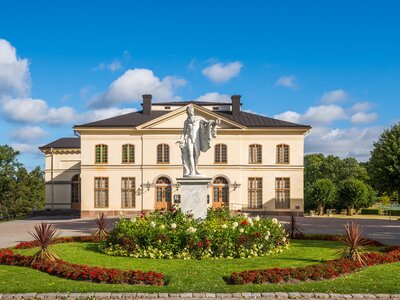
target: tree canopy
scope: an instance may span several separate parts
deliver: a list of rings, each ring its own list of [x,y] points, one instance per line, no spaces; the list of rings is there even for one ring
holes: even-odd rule
[[[322,154],[310,154],[305,156],[304,161],[304,186],[305,210],[317,209],[320,215],[325,208],[335,208],[348,207],[340,204],[341,202],[340,196],[335,192],[344,181],[352,179],[357,180],[363,183],[369,192],[369,201],[357,202],[358,205],[354,204],[353,208],[360,208],[372,205],[375,198],[375,192],[368,184],[370,179],[365,164],[360,163],[354,158],[346,158],[342,159],[336,156],[331,155],[325,156]]]
[[[19,152],[7,145],[5,145],[0,147],[0,216],[4,218],[12,218],[18,216],[29,214],[34,209],[42,209],[44,204],[44,172],[38,167],[29,172],[18,160]]]
[[[371,157],[368,164],[368,170],[371,177],[371,182],[375,189],[381,194],[387,193],[389,195],[394,199],[399,200],[398,198],[400,194],[400,123],[397,123],[389,129],[385,130],[374,144],[374,148],[371,152]]]

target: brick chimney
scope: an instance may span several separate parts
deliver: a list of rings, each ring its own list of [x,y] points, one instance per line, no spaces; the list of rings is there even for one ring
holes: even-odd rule
[[[238,115],[240,113],[241,109],[241,105],[240,101],[241,97],[240,95],[233,95],[231,96],[232,104],[232,115]]]
[[[143,102],[142,104],[143,114],[146,115],[150,115],[151,113],[152,99],[152,95],[148,94],[143,94],[145,95],[142,95]]]

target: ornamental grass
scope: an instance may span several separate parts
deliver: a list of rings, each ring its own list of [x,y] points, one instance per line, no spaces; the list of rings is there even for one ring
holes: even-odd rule
[[[95,222],[96,223],[97,229],[92,235],[93,238],[98,241],[102,241],[106,239],[107,238],[109,234],[109,230],[107,228],[107,218],[105,214],[103,213],[100,214],[102,215],[99,215]]]
[[[31,265],[42,262],[49,261],[54,261],[59,260],[59,257],[55,254],[49,251],[48,246],[50,246],[53,242],[60,234],[61,232],[56,229],[48,223],[41,222],[39,225],[35,225],[34,232],[29,234],[34,238],[34,242],[40,247],[40,250],[31,257],[30,262]]]
[[[364,253],[365,251],[365,247],[370,245],[370,242],[362,237],[363,233],[363,230],[361,226],[353,222],[349,223],[344,226],[345,230],[345,234],[340,240],[344,245],[343,249],[338,251],[340,258],[344,258],[359,262],[365,266],[365,257]]]

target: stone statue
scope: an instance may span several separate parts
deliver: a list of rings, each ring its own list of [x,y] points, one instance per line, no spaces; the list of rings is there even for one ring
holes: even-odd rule
[[[220,123],[220,119],[215,120],[207,120],[202,117],[194,115],[194,108],[191,104],[186,110],[188,117],[185,121],[183,131],[180,139],[177,143],[181,150],[183,169],[183,177],[203,177],[205,176],[198,171],[198,160],[201,152],[205,152],[211,148],[211,139],[216,137],[216,126]]]

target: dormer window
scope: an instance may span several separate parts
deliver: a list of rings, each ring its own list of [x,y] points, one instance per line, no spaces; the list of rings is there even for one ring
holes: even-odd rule
[[[219,110],[219,107],[214,107],[211,109],[215,110]]]
[[[170,110],[172,108],[169,106],[165,106],[166,111],[167,110]]]

